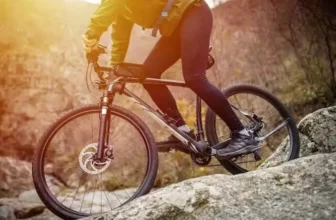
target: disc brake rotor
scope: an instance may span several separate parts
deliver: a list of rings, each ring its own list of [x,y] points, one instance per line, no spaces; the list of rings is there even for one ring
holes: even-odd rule
[[[93,143],[88,145],[83,148],[79,155],[79,162],[80,166],[86,173],[96,175],[94,174],[99,174],[105,171],[109,166],[111,162],[111,158],[105,158],[105,161],[103,162],[99,162],[93,159],[97,151],[97,143]]]

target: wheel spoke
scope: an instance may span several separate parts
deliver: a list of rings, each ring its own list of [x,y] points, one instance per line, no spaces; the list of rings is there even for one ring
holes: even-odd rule
[[[232,173],[240,173],[256,169],[259,165],[271,155],[281,143],[286,136],[289,135],[290,147],[286,153],[291,155],[293,152],[293,148],[297,148],[299,142],[297,137],[295,137],[295,133],[297,134],[297,128],[293,124],[289,122],[290,115],[285,111],[283,106],[270,94],[254,86],[249,89],[249,86],[245,86],[237,85],[226,90],[226,94],[229,94],[228,99],[232,107],[243,124],[245,126],[250,129],[254,128],[257,129],[256,125],[262,125],[259,129],[255,131],[255,139],[260,143],[261,147],[259,154],[262,159],[260,162],[255,160],[253,154],[249,154],[239,158],[236,160],[230,160],[231,165],[221,164],[224,166]],[[222,119],[215,115],[210,117],[211,123],[210,121],[206,122],[213,124],[207,127],[213,127],[208,132],[216,133],[215,140],[211,140],[212,136],[210,134],[210,144],[221,142],[224,137],[230,137],[224,135],[226,131],[229,131]],[[255,115],[260,118],[251,120],[250,117]],[[248,113],[248,117],[244,116]],[[216,114],[212,112],[213,115]]]
[[[108,146],[113,154],[114,158],[109,163],[111,164],[93,163],[92,155],[96,154],[96,149],[91,147],[98,142],[100,120],[99,116],[101,111],[99,107],[86,107],[71,112],[59,119],[55,124],[54,128],[47,130],[44,139],[37,150],[45,152],[41,154],[44,158],[34,158],[39,164],[33,169],[42,172],[42,176],[56,174],[61,177],[66,186],[60,187],[56,184],[44,184],[45,180],[38,180],[41,184],[48,192],[53,191],[45,195],[45,200],[56,203],[64,213],[69,213],[69,218],[75,216],[81,217],[85,214],[101,213],[116,208],[135,196],[135,193],[139,193],[139,187],[151,187],[150,185],[146,186],[140,185],[148,178],[154,179],[155,172],[148,172],[149,169],[157,169],[157,154],[155,146],[150,145],[155,141],[149,133],[144,124],[140,119],[129,113],[124,110],[115,109],[111,111],[109,138]],[[130,162],[130,158],[135,155],[137,159]],[[149,167],[149,160],[153,161],[152,167]],[[40,169],[41,164],[46,165],[44,169]],[[89,174],[88,171],[92,171],[97,174]],[[87,168],[83,171],[80,165],[81,163],[83,168]]]
[[[94,202],[95,195],[96,191],[96,186],[94,189],[94,191],[91,203],[90,214],[92,213],[92,210]],[[96,175],[97,179],[97,182],[96,180],[95,187],[96,185],[97,187],[98,178]]]
[[[110,207],[110,210],[112,210],[112,207],[109,198],[108,200],[108,196],[106,194],[105,190],[103,190],[105,196],[107,200]],[[103,186],[103,180],[102,182],[103,179],[99,173],[98,175],[101,181],[101,185]]]

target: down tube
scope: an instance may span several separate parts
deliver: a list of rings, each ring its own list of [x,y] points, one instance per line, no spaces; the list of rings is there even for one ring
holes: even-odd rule
[[[123,94],[124,94],[130,98],[137,104],[146,112],[157,122],[161,125],[177,138],[182,142],[187,145],[188,145],[189,141],[185,138],[177,131],[167,124],[160,113],[156,112],[155,110],[129,90],[125,88],[123,92]],[[194,151],[197,152],[197,150],[193,144],[191,145]]]

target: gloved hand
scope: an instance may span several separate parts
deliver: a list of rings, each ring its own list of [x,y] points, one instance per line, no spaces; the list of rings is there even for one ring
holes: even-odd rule
[[[82,37],[83,41],[83,47],[85,51],[87,54],[91,52],[93,50],[97,49],[98,47],[99,42],[98,39],[92,38],[94,39],[89,39],[89,38],[85,33]]]

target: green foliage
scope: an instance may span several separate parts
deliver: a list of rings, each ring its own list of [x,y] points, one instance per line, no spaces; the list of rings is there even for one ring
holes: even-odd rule
[[[189,100],[185,99],[178,99],[177,102],[178,109],[179,109],[181,114],[185,120],[187,124],[191,129],[196,127],[196,102],[194,101]],[[204,122],[205,119],[206,107],[205,105],[202,105],[202,121]]]
[[[107,191],[114,191],[119,189],[128,188],[132,187],[134,185],[130,184],[132,185],[125,185],[122,183],[121,185],[120,182],[115,178],[111,178],[109,179],[103,183],[104,187]]]

